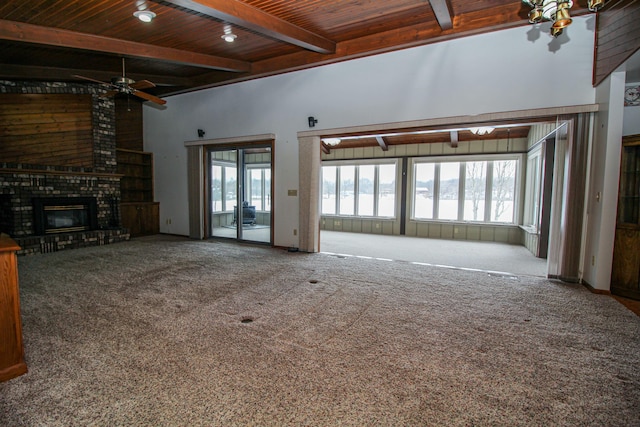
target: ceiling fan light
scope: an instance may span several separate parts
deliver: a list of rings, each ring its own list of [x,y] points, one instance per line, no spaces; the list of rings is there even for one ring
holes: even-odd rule
[[[133,15],[141,21],[147,23],[152,21],[156,16],[157,15],[153,12],[148,10],[138,10],[133,13]]]

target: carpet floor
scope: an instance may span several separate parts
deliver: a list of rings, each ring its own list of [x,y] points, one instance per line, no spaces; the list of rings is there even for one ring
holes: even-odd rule
[[[117,244],[19,258],[22,319],[28,374],[0,384],[0,426],[372,426],[640,426],[640,319],[610,296],[592,294],[581,286],[527,276],[507,276],[398,262],[302,253],[224,242],[191,241],[164,235]]]

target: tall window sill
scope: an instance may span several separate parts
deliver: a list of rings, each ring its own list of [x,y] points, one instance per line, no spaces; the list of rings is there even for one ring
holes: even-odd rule
[[[533,226],[529,226],[521,225],[519,227],[524,231],[529,234],[539,234],[537,227]]]

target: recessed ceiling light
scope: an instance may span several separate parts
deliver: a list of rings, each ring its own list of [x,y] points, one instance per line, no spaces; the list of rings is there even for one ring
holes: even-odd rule
[[[156,16],[157,15],[153,12],[148,10],[139,10],[133,13],[133,15],[137,18],[143,22],[151,22]]]
[[[236,35],[232,33],[228,33],[221,36],[221,38],[225,41],[229,43],[234,42],[237,37]]]

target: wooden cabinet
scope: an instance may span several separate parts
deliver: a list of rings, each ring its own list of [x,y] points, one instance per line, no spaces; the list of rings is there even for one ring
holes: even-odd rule
[[[611,284],[611,292],[617,295],[640,300],[640,134],[623,138],[623,149],[621,163],[619,194],[616,231],[615,236]]]
[[[127,203],[123,202],[121,205],[122,225],[129,230],[131,237],[159,234],[159,203],[155,202],[139,203]]]
[[[5,381],[23,374],[27,372],[27,366],[24,360],[24,355],[21,326],[18,281],[18,273],[16,253],[20,248],[7,234],[0,234],[0,353],[0,381]]]

